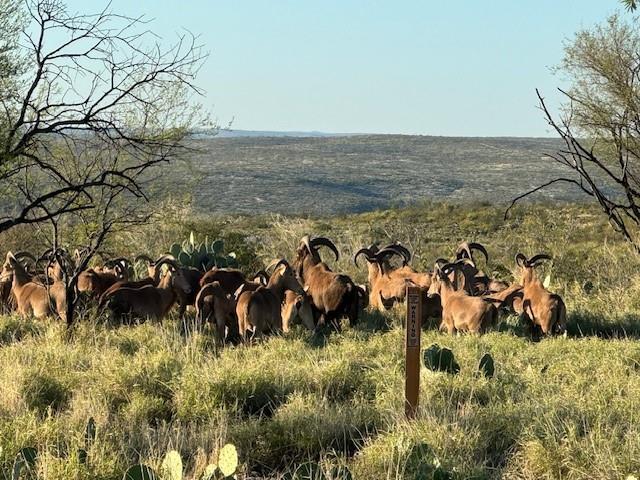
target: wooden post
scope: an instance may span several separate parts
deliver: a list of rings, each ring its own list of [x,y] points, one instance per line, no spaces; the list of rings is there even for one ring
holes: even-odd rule
[[[420,287],[408,286],[406,297],[407,312],[406,323],[405,352],[405,413],[408,419],[414,418],[417,411],[419,396],[420,356],[420,350],[422,297],[422,292]]]

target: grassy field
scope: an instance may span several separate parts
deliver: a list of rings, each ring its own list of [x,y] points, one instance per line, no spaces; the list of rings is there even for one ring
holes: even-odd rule
[[[184,223],[184,211],[168,212],[158,224],[114,238],[108,248],[131,255],[145,249],[157,255],[188,232],[223,238],[249,272],[275,256],[290,256],[304,232],[332,237],[343,255],[335,267],[364,282],[366,269],[357,270],[350,258],[354,250],[373,241],[400,240],[415,252],[414,266],[428,269],[437,257],[450,256],[461,239],[481,241],[492,256],[486,270],[511,281],[516,253],[551,253],[555,260],[540,273],[551,276],[551,288],[564,296],[569,312],[569,336],[532,342],[516,318],[507,318],[498,330],[483,336],[448,336],[428,327],[422,334],[423,347],[435,343],[452,349],[461,367],[459,375],[421,371],[421,406],[416,419],[408,423],[403,416],[403,352],[402,307],[385,314],[368,312],[358,326],[323,339],[298,328],[286,337],[273,337],[257,345],[217,349],[210,334],[186,335],[175,317],[158,324],[108,328],[90,316],[79,323],[70,337],[58,322],[0,316],[0,471],[8,478],[17,449],[29,445],[39,448],[39,479],[121,479],[126,466],[141,461],[158,468],[167,449],[177,449],[183,456],[187,478],[199,479],[220,446],[229,441],[237,446],[242,464],[239,478],[301,478],[313,466],[319,469],[315,478],[395,479],[468,478],[481,479],[621,479],[640,474],[640,325],[637,313],[640,300],[640,258],[628,249],[593,209],[579,205],[522,207],[505,223],[500,208],[485,205],[474,208],[430,203],[408,208],[311,219],[273,215],[253,217],[201,217]],[[87,418],[95,418],[98,434],[85,465],[79,465],[77,451],[82,445]],[[24,247],[36,238],[23,229],[0,238],[5,249]],[[496,360],[496,375],[491,380],[477,375],[477,362],[486,351]]]

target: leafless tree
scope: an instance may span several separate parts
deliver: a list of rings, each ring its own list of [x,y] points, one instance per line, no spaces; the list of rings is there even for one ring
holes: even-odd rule
[[[66,281],[69,299],[73,300],[78,274],[89,262],[109,233],[129,223],[143,221],[148,214],[143,204],[149,200],[149,185],[157,173],[156,168],[183,154],[185,150],[184,140],[191,126],[206,125],[207,119],[194,99],[201,93],[194,83],[195,76],[206,56],[194,35],[187,32],[166,48],[149,29],[146,18],[132,18],[111,12],[110,6],[95,14],[72,13],[61,0],[26,0],[24,10],[27,20],[19,38],[18,51],[10,53],[22,62],[19,68],[2,71],[12,78],[0,95],[0,233],[18,225],[49,224],[57,231],[63,226],[86,224],[88,230],[85,236],[84,254],[79,264],[67,269]],[[55,232],[53,243],[58,248],[59,234]],[[67,318],[72,323],[74,314],[71,310]]]
[[[540,108],[548,124],[563,141],[564,148],[545,156],[566,167],[567,175],[556,178],[516,197],[505,213],[505,219],[516,202],[554,183],[563,183],[575,185],[595,201],[606,215],[614,228],[640,252],[640,34],[637,28],[638,19],[628,23],[613,15],[605,24],[579,32],[573,42],[567,46],[561,70],[571,76],[573,84],[569,90],[559,90],[566,100],[561,114],[556,119],[549,109],[541,93],[536,90]]]

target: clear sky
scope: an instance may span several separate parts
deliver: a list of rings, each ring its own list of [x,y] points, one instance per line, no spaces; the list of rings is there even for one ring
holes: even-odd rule
[[[234,118],[233,129],[419,134],[463,136],[547,136],[551,135],[536,105],[535,88],[539,87],[551,102],[558,99],[553,91],[562,81],[549,70],[561,60],[563,42],[579,29],[602,21],[621,6],[619,0],[421,0],[389,1],[341,0],[225,0],[112,0],[112,11],[133,15],[145,14],[154,20],[151,27],[168,43],[183,27],[199,35],[211,54],[197,82],[208,93],[203,102],[223,124]],[[98,0],[67,0],[70,8],[83,12],[99,9],[105,3]]]

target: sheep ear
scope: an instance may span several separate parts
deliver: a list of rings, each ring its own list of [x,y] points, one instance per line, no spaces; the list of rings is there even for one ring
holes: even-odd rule
[[[543,282],[543,286],[545,289],[549,288],[551,282],[551,278],[550,275],[547,275]]]

